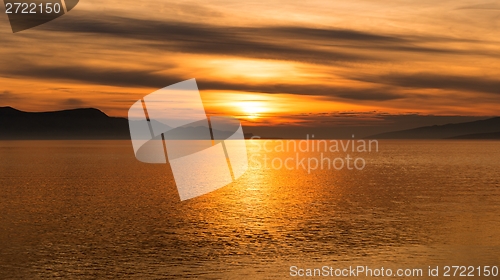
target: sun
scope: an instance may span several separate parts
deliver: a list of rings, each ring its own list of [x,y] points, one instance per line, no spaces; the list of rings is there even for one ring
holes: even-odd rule
[[[259,117],[261,113],[266,112],[267,110],[263,102],[257,101],[244,101],[242,102],[237,102],[236,104],[244,114],[246,118],[253,119],[257,118]]]

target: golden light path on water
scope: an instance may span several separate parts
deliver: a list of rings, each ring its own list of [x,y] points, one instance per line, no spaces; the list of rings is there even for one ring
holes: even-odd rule
[[[306,267],[364,265],[375,267],[424,267],[447,264],[468,265],[498,265],[500,223],[498,167],[500,162],[499,142],[449,141],[381,141],[378,152],[367,153],[347,152],[354,158],[364,157],[367,166],[362,170],[316,170],[263,168],[263,158],[317,158],[321,152],[284,152],[256,150],[256,143],[263,144],[265,140],[247,141],[250,169],[237,181],[212,193],[180,203],[169,165],[142,164],[135,159],[129,141],[32,141],[0,142],[0,212],[0,277],[14,279],[59,277],[87,279],[98,278],[152,278],[156,277],[225,279],[237,277],[259,279],[280,279],[288,276],[291,264]],[[324,153],[329,158],[346,158],[346,152]],[[267,148],[276,147],[280,140],[272,140]]]

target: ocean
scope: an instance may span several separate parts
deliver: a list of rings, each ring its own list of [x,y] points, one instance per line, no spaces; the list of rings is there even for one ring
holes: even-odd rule
[[[231,184],[209,194],[186,201],[180,201],[169,164],[143,164],[135,159],[130,141],[0,141],[0,279],[268,279],[301,278],[296,274],[356,267],[391,270],[423,269],[422,279],[427,279],[429,269],[438,268],[441,277],[447,266],[473,267],[475,279],[485,266],[500,267],[500,141],[424,141],[380,140],[376,151],[317,151],[276,150],[285,140],[247,140],[250,166],[243,176]],[[320,166],[295,164],[301,158],[321,160],[343,159],[344,166]],[[345,161],[347,155],[352,156],[351,169]],[[386,276],[377,279],[400,279]],[[358,279],[371,278],[363,274]]]

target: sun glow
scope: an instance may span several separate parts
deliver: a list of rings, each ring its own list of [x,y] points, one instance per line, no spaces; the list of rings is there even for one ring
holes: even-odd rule
[[[245,117],[250,119],[254,119],[259,117],[261,113],[263,113],[267,111],[267,109],[263,102],[257,101],[245,101],[241,102],[237,102],[236,104],[244,114]]]
[[[277,94],[255,93],[227,91],[228,92],[214,91],[200,91],[208,115],[227,115],[239,118],[248,126],[257,125],[269,125],[289,123],[302,123],[308,114],[324,114],[330,112],[342,112],[348,110],[359,111],[366,111],[373,108],[361,105],[356,105],[329,100],[319,96],[308,95],[308,96],[288,94]]]
[[[284,62],[255,59],[234,59],[221,58],[217,59],[214,59],[207,62],[209,73],[214,74],[219,77],[222,77],[226,79],[243,79],[255,82],[255,81],[282,79],[289,77],[296,77],[301,73],[297,71],[295,64],[288,62]],[[214,73],[214,69],[218,70]]]

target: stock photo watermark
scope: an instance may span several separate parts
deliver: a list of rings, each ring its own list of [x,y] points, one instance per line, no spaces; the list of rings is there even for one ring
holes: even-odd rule
[[[374,153],[378,153],[379,149],[379,140],[350,139],[346,140],[336,140],[314,139],[314,135],[306,135],[306,139],[298,140],[290,140],[262,139],[258,136],[252,137],[250,143],[250,147],[251,155],[249,159],[251,168],[256,169],[270,169],[277,170],[281,169],[292,170],[305,170],[309,175],[312,171],[319,170],[363,170],[366,166],[366,160],[363,154]]]
[[[165,164],[169,162],[181,200],[191,199],[211,192],[227,185],[242,176],[248,168],[247,153],[243,130],[239,120],[230,116],[213,116],[208,119],[195,79],[190,79],[166,87],[153,92],[134,103],[129,110],[128,118],[132,144],[136,158],[143,163],[158,164]]]
[[[396,277],[400,278],[411,277],[419,277],[423,278],[438,277],[499,277],[499,266],[494,266],[450,265],[442,266],[430,265],[426,267],[401,268],[375,267],[364,265],[341,267],[337,267],[326,265],[319,267],[304,267],[293,265],[289,267],[289,275],[292,277],[340,277],[344,278],[349,277],[374,278],[383,277]]]
[[[79,0],[4,0],[5,10],[5,14],[7,14],[13,33],[15,33],[30,29],[49,22],[66,14],[74,8],[79,2]]]

